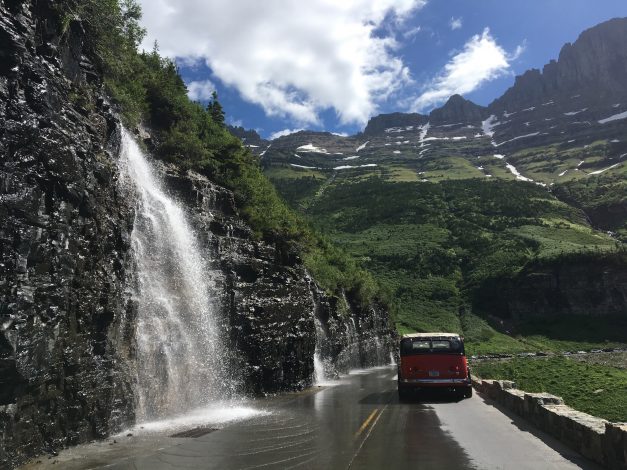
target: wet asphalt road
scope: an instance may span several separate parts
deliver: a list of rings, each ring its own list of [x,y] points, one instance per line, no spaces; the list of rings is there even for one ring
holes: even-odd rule
[[[396,391],[396,367],[388,367],[354,373],[345,377],[335,385],[250,402],[246,405],[265,412],[249,418],[216,425],[217,430],[198,437],[172,438],[170,432],[153,435],[120,436],[114,445],[111,440],[65,451],[57,458],[42,460],[25,468],[61,468],[70,470],[94,468],[163,470],[180,469],[400,469],[408,468],[431,469],[594,469],[598,468],[551,438],[528,427],[523,421],[503,413],[490,401],[477,396],[464,400],[445,394],[428,395],[407,403],[399,403]]]

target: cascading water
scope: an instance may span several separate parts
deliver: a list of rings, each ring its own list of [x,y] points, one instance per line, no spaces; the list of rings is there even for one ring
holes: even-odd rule
[[[314,384],[321,384],[327,381],[326,376],[322,359],[320,353],[316,350],[314,354]]]
[[[142,151],[127,131],[123,129],[120,165],[121,185],[136,196],[136,213],[132,237],[132,251],[137,269],[137,281],[132,294],[137,307],[135,335],[136,340],[138,420],[142,421],[174,415],[190,409],[205,406],[215,400],[233,396],[233,382],[227,374],[226,355],[212,299],[212,272],[199,246],[183,209],[166,192],[162,182],[151,167]]]
[[[326,334],[319,319],[315,317],[316,337],[316,345],[314,355],[314,375],[313,380],[315,385],[324,385],[329,379],[329,375],[327,371],[332,365],[323,359],[323,349],[327,341]]]

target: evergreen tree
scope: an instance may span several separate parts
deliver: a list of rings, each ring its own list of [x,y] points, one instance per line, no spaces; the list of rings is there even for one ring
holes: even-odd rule
[[[212,95],[212,99],[209,103],[207,107],[207,111],[208,111],[213,121],[222,127],[225,127],[225,114],[222,106],[219,102],[217,92],[213,91]]]

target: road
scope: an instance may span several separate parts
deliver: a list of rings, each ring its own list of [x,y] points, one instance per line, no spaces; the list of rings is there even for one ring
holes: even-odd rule
[[[299,393],[246,402],[230,410],[214,410],[204,415],[198,414],[192,419],[147,425],[104,442],[77,447],[50,459],[46,458],[23,467],[27,469],[56,469],[81,470],[94,468],[167,470],[176,469],[397,469],[405,468],[444,469],[599,469],[548,436],[534,430],[523,421],[502,412],[494,403],[477,395],[461,401],[445,394],[428,395],[406,403],[399,403],[396,392],[396,368],[387,367],[352,373],[333,385],[315,388]],[[171,437],[173,426],[177,431],[198,437]]]

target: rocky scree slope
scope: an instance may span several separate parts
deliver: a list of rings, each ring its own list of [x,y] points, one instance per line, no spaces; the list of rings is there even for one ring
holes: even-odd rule
[[[31,456],[115,433],[135,421],[135,305],[130,291],[136,280],[130,238],[133,227],[135,202],[120,190],[118,165],[120,123],[101,90],[99,75],[83,52],[84,31],[79,21],[72,21],[62,36],[52,1],[6,2],[0,4],[0,208],[3,223],[0,230],[0,466],[12,466]],[[389,357],[391,334],[386,310],[376,305],[361,307],[349,297],[328,297],[307,274],[294,247],[280,240],[259,240],[238,215],[233,193],[192,172],[183,172],[174,166],[157,165],[172,193],[189,207],[189,215],[205,249],[210,251],[220,275],[215,284],[222,325],[233,349],[233,366],[240,369],[246,392],[265,393],[302,388],[312,383],[314,350],[318,346],[331,374],[355,366],[373,365]],[[316,321],[322,326],[324,341],[316,333]]]

